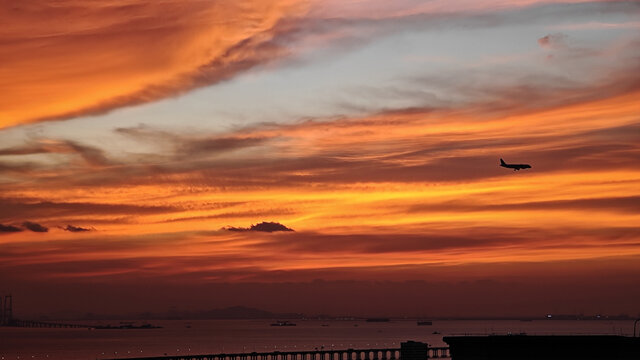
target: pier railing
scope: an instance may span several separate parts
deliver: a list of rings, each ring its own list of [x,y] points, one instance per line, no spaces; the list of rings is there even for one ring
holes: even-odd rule
[[[449,347],[428,347],[418,358],[413,354],[407,354],[403,357],[401,348],[352,349],[338,350],[321,350],[301,351],[281,352],[277,351],[271,352],[261,352],[221,354],[184,355],[167,356],[128,358],[126,360],[421,360],[435,358],[450,358]],[[123,360],[123,357],[118,359],[107,359],[110,360]]]

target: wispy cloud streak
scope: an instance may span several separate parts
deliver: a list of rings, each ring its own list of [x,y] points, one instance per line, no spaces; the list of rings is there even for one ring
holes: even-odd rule
[[[197,1],[167,1],[160,3],[151,1],[117,4],[110,2],[87,3],[82,1],[66,0],[53,5],[46,1],[41,1],[4,7],[0,11],[0,19],[7,19],[0,35],[0,57],[4,58],[0,87],[4,94],[14,94],[0,102],[0,124],[4,127],[29,122],[101,113],[118,107],[147,102],[227,79],[237,73],[279,56],[284,51],[271,42],[275,25],[284,18],[295,17],[304,12],[305,3],[293,1],[253,1],[238,3],[213,3]],[[39,91],[33,91],[35,83]]]

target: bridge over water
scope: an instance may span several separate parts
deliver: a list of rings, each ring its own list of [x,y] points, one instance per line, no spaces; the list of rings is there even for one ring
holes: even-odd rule
[[[27,327],[50,328],[91,328],[92,326],[87,325],[51,322],[26,320],[20,320],[13,317],[13,304],[12,295],[5,295],[4,297],[0,296],[0,326],[17,327]]]
[[[129,358],[126,360],[422,360],[434,358],[450,358],[448,347],[430,347],[424,343],[409,341],[401,344],[401,348],[386,348],[331,350],[296,351],[286,352],[254,352],[248,353],[185,355],[151,357]]]

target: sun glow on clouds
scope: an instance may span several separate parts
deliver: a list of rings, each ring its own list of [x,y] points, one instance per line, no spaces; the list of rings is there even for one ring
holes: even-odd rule
[[[261,272],[315,270],[337,278],[345,267],[367,279],[367,268],[405,266],[405,276],[416,277],[422,265],[577,260],[616,256],[640,256],[637,202],[640,197],[640,172],[635,165],[639,155],[636,117],[640,110],[636,93],[518,115],[519,126],[513,127],[513,115],[483,115],[480,121],[470,112],[418,112],[382,114],[366,118],[301,123],[297,125],[250,129],[218,139],[175,136],[174,143],[202,144],[197,147],[175,146],[174,162],[109,166],[75,180],[75,175],[41,176],[36,168],[30,174],[42,190],[18,183],[5,187],[3,223],[13,224],[30,215],[51,228],[51,233],[35,236],[24,232],[1,236],[0,241],[14,251],[4,266],[46,263],[50,266],[72,262],[114,261],[103,276],[140,271],[146,276],[165,276],[176,273],[208,277],[224,269],[217,279],[253,279]],[[297,231],[290,234],[231,233],[224,226],[243,226],[263,220],[276,220]],[[526,154],[535,167],[527,173],[513,173],[497,167],[497,158],[504,154]],[[244,146],[262,149],[232,158],[232,162],[208,159],[212,149],[224,151]],[[54,227],[66,223],[97,227],[98,232],[71,235]],[[72,252],[56,255],[57,250],[38,249],[39,244],[59,244],[53,249],[66,249],[80,239],[93,244]],[[75,278],[83,273],[63,267],[49,275]],[[123,183],[122,170],[136,174]],[[257,144],[230,139],[264,139]],[[221,263],[198,264],[222,256]],[[190,151],[191,160],[186,161],[181,151]],[[191,266],[176,266],[189,257]],[[115,261],[129,259],[124,265]]]
[[[337,280],[422,279],[428,274],[446,280],[546,276],[564,265],[580,277],[593,262],[615,260],[637,274],[640,255],[640,103],[637,41],[621,36],[594,49],[548,29],[580,31],[582,26],[548,26],[530,41],[532,49],[509,56],[481,57],[487,63],[452,62],[453,71],[440,77],[417,74],[370,98],[411,97],[421,106],[404,107],[362,106],[359,116],[308,117],[297,122],[263,123],[258,113],[255,125],[211,132],[191,127],[172,131],[152,123],[118,126],[101,135],[105,142],[89,142],[70,127],[66,137],[48,137],[45,125],[23,125],[53,119],[60,120],[158,100],[233,78],[250,68],[310,50],[321,52],[331,44],[359,38],[374,42],[377,35],[428,28],[428,23],[492,27],[487,14],[505,11],[503,20],[526,18],[526,10],[544,12],[567,5],[544,1],[509,2],[373,1],[358,2],[268,1],[224,2],[190,1],[68,2],[33,2],[0,8],[0,18],[12,19],[0,31],[0,113],[0,127],[25,126],[25,138],[0,147],[0,280],[31,281],[43,278],[64,284],[84,280],[112,282],[146,279],[178,280],[192,283],[306,281],[316,278]],[[595,8],[575,7],[585,13],[570,24],[589,24],[584,27],[633,31],[632,19],[619,26],[599,26],[609,20],[584,21]],[[248,228],[263,221],[280,223],[295,232],[229,231]],[[501,156],[508,162],[531,162],[532,169],[515,172],[497,166]],[[351,105],[369,95],[361,90],[344,99]],[[551,269],[542,275],[529,264],[541,263]],[[439,87],[447,99],[420,90]],[[570,78],[573,72],[586,74],[578,79]],[[104,121],[98,115],[85,121]],[[284,62],[278,66],[299,66]]]

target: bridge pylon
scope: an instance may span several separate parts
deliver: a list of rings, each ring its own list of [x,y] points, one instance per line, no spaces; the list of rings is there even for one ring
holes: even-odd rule
[[[13,319],[12,300],[12,295],[5,295],[4,297],[4,301],[1,301],[1,296],[0,299],[0,304],[2,309],[1,312],[0,321],[0,325],[5,325],[3,326],[11,325]]]

